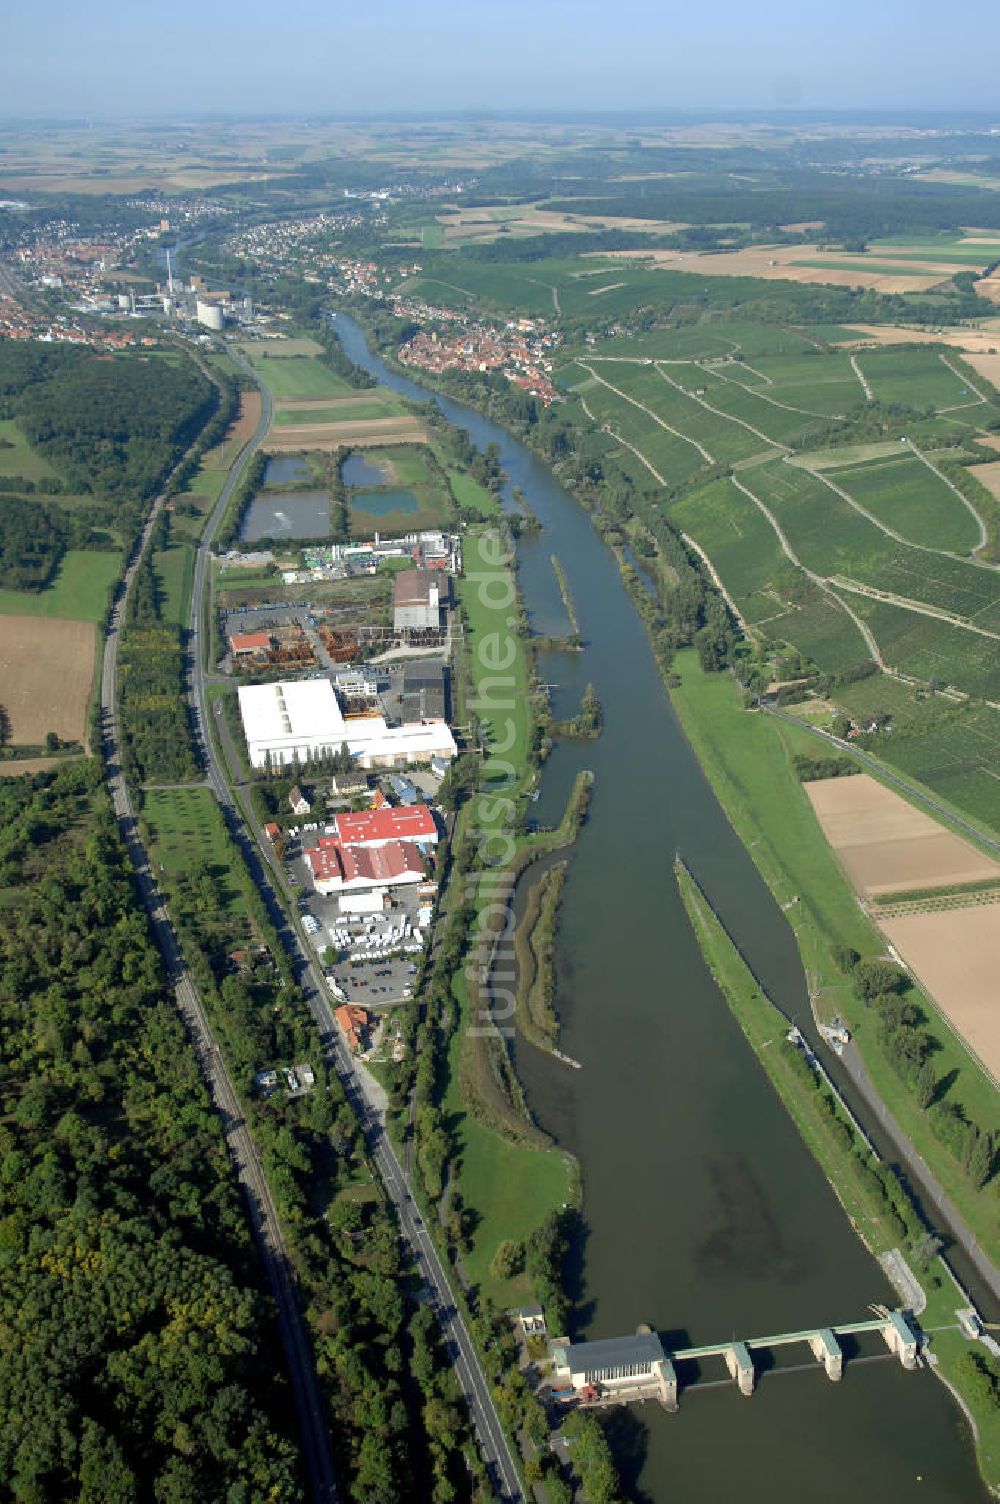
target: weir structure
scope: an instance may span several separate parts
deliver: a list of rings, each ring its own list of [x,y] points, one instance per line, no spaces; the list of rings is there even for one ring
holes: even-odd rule
[[[676,1365],[721,1356],[742,1394],[749,1396],[754,1392],[756,1377],[752,1351],[804,1344],[833,1383],[842,1379],[845,1358],[839,1338],[876,1332],[905,1369],[915,1369],[920,1351],[920,1337],[907,1312],[877,1307],[871,1319],[750,1339],[737,1339],[695,1347],[665,1350],[657,1334],[642,1330],[635,1336],[579,1344],[555,1343],[551,1347],[556,1374],[585,1400],[626,1402],[632,1399],[657,1398],[668,1411],[677,1411],[680,1386]]]

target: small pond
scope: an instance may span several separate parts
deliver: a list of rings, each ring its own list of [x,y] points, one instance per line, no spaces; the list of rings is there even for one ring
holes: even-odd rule
[[[252,501],[245,515],[240,534],[241,541],[254,542],[267,538],[318,538],[330,535],[330,499],[325,491],[278,492],[259,493]]]
[[[343,460],[341,468],[341,476],[345,486],[382,486],[389,477],[382,467],[372,463],[358,452],[352,452]]]
[[[313,479],[311,468],[305,456],[299,455],[271,456],[267,461],[264,476],[263,485],[270,487],[294,486]]]
[[[391,512],[415,512],[420,509],[417,497],[410,491],[380,491],[355,493],[348,502],[351,513],[360,512],[376,516],[383,516]]]

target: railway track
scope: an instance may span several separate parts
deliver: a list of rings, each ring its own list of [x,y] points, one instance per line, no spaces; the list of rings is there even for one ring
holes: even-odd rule
[[[324,1408],[282,1228],[256,1146],[245,1121],[239,1101],[182,952],[140,834],[130,791],[123,776],[117,702],[118,648],[131,588],[165,499],[162,493],[156,500],[116,595],[105,640],[101,678],[102,743],[106,778],[121,833],[134,869],[138,890],[163,957],[180,1016],[195,1047],[198,1062],[222,1123],[227,1148],[247,1203],[255,1245],[271,1289],[294,1400],[311,1494],[317,1504],[338,1504],[339,1499]]]

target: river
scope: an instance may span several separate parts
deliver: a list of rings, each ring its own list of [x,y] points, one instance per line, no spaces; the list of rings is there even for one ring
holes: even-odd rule
[[[599,741],[557,746],[545,769],[535,819],[556,823],[578,767],[591,767],[597,775],[589,818],[574,849],[563,898],[557,956],[562,1047],[584,1067],[573,1072],[524,1044],[518,1048],[517,1067],[536,1119],[579,1158],[585,1222],[573,1269],[579,1337],[618,1336],[648,1321],[670,1345],[701,1344],[865,1318],[870,1301],[897,1302],[878,1265],[866,1252],[751,1052],[703,962],[673,881],[673,854],[680,849],[772,994],[790,1013],[809,1016],[805,980],[793,934],[720,808],[673,711],[615,562],[583,511],[517,439],[471,409],[420,387],[369,352],[360,325],[339,313],[334,324],[349,357],[402,395],[433,401],[482,448],[496,442],[510,491],[520,486],[543,526],[542,534],[519,543],[519,578],[533,626],[543,634],[568,629],[549,555],[558,554],[566,573],[586,647],[580,655],[552,654],[543,664],[559,714],[573,713],[585,682],[595,683],[606,723]],[[841,1384],[831,1385],[820,1371],[764,1374],[749,1401],[732,1386],[685,1390],[677,1416],[649,1404],[615,1412],[611,1433],[624,1479],[635,1496],[649,1501],[746,1500],[956,1501],[985,1499],[966,1426],[944,1387],[927,1371],[908,1373],[888,1358],[849,1365]]]

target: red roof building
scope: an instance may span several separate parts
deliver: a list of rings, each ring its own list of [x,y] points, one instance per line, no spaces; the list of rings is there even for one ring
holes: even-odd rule
[[[419,848],[411,842],[390,841],[378,846],[353,846],[344,844],[332,837],[327,837],[303,854],[311,870],[316,890],[324,894],[420,882],[425,876],[423,859]]]
[[[338,813],[334,819],[338,840],[346,845],[377,846],[390,842],[415,842],[419,844],[437,844],[438,832],[432,813],[424,803],[404,807],[388,807],[353,813]]]
[[[253,656],[270,651],[271,647],[271,638],[269,634],[262,631],[232,635],[229,639],[231,653],[235,657],[247,655]]]
[[[268,822],[264,827],[264,831],[269,840],[273,842],[279,838],[281,834],[281,828],[276,822]]]
[[[362,1036],[369,1028],[369,1016],[365,1010],[352,1004],[344,1004],[335,1009],[335,1016],[350,1050],[355,1053],[363,1043]]]

